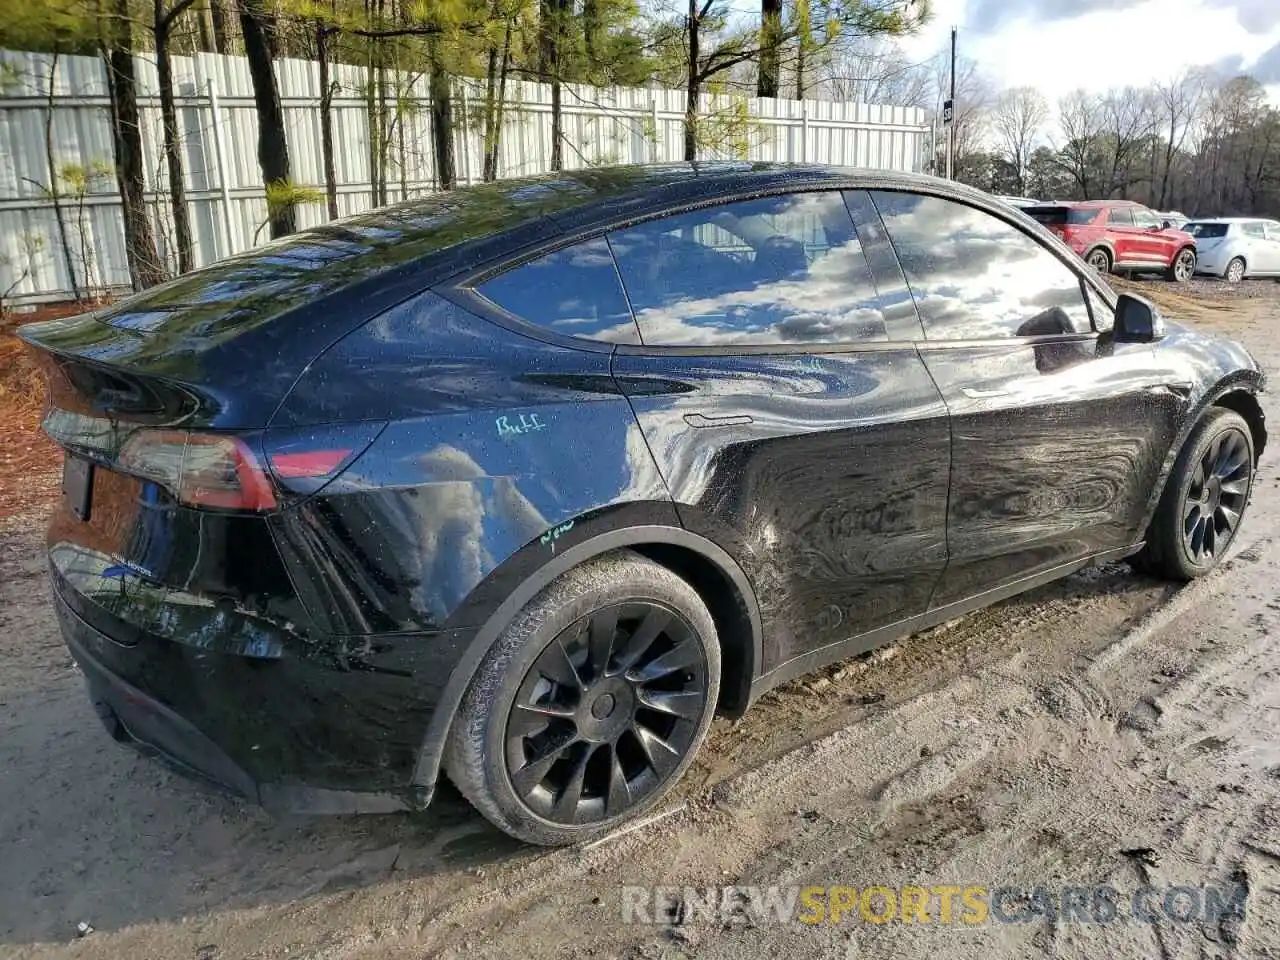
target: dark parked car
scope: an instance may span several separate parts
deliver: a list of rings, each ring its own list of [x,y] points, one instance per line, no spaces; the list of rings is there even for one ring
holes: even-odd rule
[[[92,314],[23,328],[51,378],[47,433],[67,451],[63,498],[48,535],[57,614],[99,714],[112,734],[267,805],[314,811],[381,811],[426,806],[442,771],[502,830],[553,845],[602,834],[652,805],[689,764],[716,711],[735,716],[777,683],[1106,559],[1125,557],[1166,577],[1192,578],[1214,567],[1237,533],[1264,438],[1259,367],[1242,347],[1168,323],[1143,299],[1116,295],[1044,228],[999,200],[937,179],[809,167],[685,165],[586,171],[472,187],[338,222],[218,264]]]

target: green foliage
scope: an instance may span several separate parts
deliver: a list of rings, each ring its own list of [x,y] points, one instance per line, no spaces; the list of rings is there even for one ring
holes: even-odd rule
[[[266,184],[266,197],[269,215],[288,207],[311,203],[324,203],[326,198],[323,191],[315,188],[281,180]]]

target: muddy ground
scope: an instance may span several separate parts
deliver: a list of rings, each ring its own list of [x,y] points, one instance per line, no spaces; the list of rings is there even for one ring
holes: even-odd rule
[[[1277,439],[1266,457],[1239,543],[1219,572],[1182,590],[1106,564],[773,693],[737,724],[718,721],[695,766],[657,823],[584,850],[545,851],[521,846],[496,833],[446,785],[426,815],[282,820],[192,785],[112,744],[92,714],[45,597],[38,511],[2,521],[0,539],[0,956],[157,958],[628,957],[1280,957],[1280,471]],[[943,885],[1108,886],[1127,896],[1145,884],[1248,890],[1244,918],[1091,924],[1066,919],[974,924],[866,923],[854,914],[839,925],[729,921],[694,916],[675,926],[622,923],[622,887],[630,885]],[[1185,288],[1143,283],[1174,315],[1243,340],[1272,372],[1280,368],[1280,285],[1258,282],[1235,289],[1199,280]],[[1273,434],[1280,434],[1280,405],[1274,392],[1266,400]],[[95,929],[77,939],[81,920]]]

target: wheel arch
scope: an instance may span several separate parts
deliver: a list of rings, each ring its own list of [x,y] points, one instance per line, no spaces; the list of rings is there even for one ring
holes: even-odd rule
[[[658,562],[685,578],[706,602],[719,632],[723,662],[718,711],[738,717],[748,706],[750,685],[762,662],[762,623],[758,600],[744,572],[728,553],[710,540],[681,528],[655,524],[626,527],[604,532],[566,548],[519,583],[478,628],[450,674],[432,714],[419,753],[410,787],[412,805],[421,809],[428,803],[439,775],[444,751],[459,704],[484,658],[507,625],[529,601],[557,577],[588,560],[622,549],[629,549]]]
[[[1267,433],[1265,425],[1265,416],[1255,393],[1237,386],[1228,388],[1213,399],[1213,405],[1227,408],[1239,414],[1248,424],[1253,441],[1255,456],[1255,464],[1261,456],[1267,441]]]
[[[1112,244],[1104,239],[1092,243],[1087,249],[1082,259],[1087,263],[1090,256],[1098,250],[1102,250],[1106,252],[1109,262],[1109,270],[1114,269],[1116,262],[1116,255]]]
[[[1240,414],[1249,426],[1255,449],[1255,458],[1260,457],[1267,440],[1264,415],[1256,394],[1263,387],[1262,375],[1255,371],[1240,370],[1224,377],[1202,395],[1198,402],[1186,413],[1167,452],[1157,480],[1149,496],[1140,531],[1146,531],[1153,518],[1178,456],[1196,425],[1211,407],[1220,406]]]

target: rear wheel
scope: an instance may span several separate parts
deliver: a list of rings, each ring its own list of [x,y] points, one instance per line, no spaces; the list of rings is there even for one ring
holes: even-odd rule
[[[1223,408],[1211,408],[1195,427],[1177,458],[1148,531],[1147,544],[1134,561],[1137,568],[1173,579],[1188,580],[1203,575],[1216,566],[1236,536],[1248,502],[1255,462],[1252,433],[1241,415]]]
[[[502,634],[477,671],[452,726],[446,761],[449,777],[480,812],[505,832],[533,844],[562,845],[602,836],[652,806],[678,780],[694,756],[712,720],[719,689],[720,653],[713,619],[693,587],[664,567],[628,551],[591,561],[561,576],[530,602]]]
[[[1177,282],[1188,282],[1194,275],[1196,260],[1196,251],[1189,246],[1180,250],[1176,255],[1172,264],[1165,274],[1166,279]]]
[[[1100,274],[1104,275],[1110,273],[1112,261],[1108,252],[1105,248],[1098,247],[1086,254],[1086,263]]]
[[[1244,259],[1237,256],[1229,262],[1224,273],[1224,279],[1230,283],[1240,283],[1244,278],[1246,266]]]

